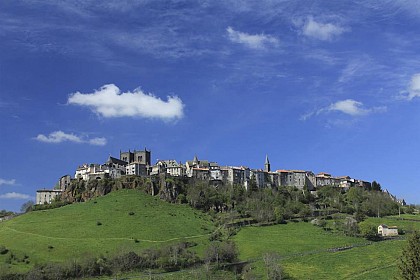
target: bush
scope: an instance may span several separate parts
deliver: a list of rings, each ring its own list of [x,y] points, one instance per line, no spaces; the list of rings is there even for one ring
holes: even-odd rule
[[[3,255],[7,254],[9,251],[4,245],[0,245],[0,254]]]
[[[138,268],[141,262],[141,260],[140,256],[133,252],[130,252],[116,257],[111,260],[111,265],[114,272],[117,272],[122,271],[120,272],[129,271]]]
[[[231,263],[237,260],[238,255],[238,251],[234,243],[230,241],[221,242],[215,241],[217,242],[212,242],[205,252],[205,260],[208,262],[214,262],[218,264],[221,263],[226,262]]]
[[[377,233],[377,229],[376,226],[366,223],[360,223],[359,226],[361,236],[371,241],[376,241],[380,240],[380,238]]]

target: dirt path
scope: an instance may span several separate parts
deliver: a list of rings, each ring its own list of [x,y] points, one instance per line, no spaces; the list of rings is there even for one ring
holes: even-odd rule
[[[106,237],[102,238],[98,237],[74,238],[62,237],[55,237],[38,234],[34,233],[21,231],[5,226],[3,226],[1,230],[1,231],[8,230],[17,233],[27,235],[35,236],[48,239],[59,240],[76,240],[80,241],[89,240],[125,240],[130,241],[137,240],[141,242],[158,243],[164,243],[172,241],[188,239],[192,239],[211,235],[212,233],[191,236],[181,237],[172,238],[164,240],[155,240],[139,239],[123,237]]]

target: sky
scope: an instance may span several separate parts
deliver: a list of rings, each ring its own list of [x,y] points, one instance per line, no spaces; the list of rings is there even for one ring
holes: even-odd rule
[[[184,162],[195,156],[224,165],[264,168],[265,155],[269,157],[272,169],[298,169],[379,182],[383,188],[410,203],[420,204],[420,1],[413,0],[298,1],[294,0],[152,1],[92,1],[0,0],[0,209],[18,211],[24,202],[34,199],[37,189],[52,188],[61,176],[74,173],[77,167],[84,163],[104,163],[110,155],[118,158],[120,150],[150,149],[153,163],[160,159],[173,159]]]

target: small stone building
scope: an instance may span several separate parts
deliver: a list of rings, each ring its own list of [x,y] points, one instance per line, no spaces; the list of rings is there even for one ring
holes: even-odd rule
[[[55,189],[53,190],[48,190],[44,189],[42,190],[37,190],[36,195],[36,204],[40,205],[41,204],[49,204],[59,196],[62,194],[62,190]]]
[[[378,226],[378,235],[383,236],[381,237],[394,236],[398,236],[398,228],[395,226],[388,226],[384,224],[382,224]]]

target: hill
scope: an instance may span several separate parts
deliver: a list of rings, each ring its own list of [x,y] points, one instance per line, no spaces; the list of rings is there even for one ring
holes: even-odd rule
[[[55,262],[61,262],[93,255],[108,255],[130,251],[138,252],[146,248],[159,246],[188,240],[199,244],[193,249],[200,253],[208,241],[208,237],[215,229],[208,215],[193,209],[187,205],[171,204],[137,190],[119,190],[86,202],[74,204],[55,209],[30,212],[6,222],[0,223],[0,244],[6,247],[9,252],[0,256],[0,262],[2,263],[13,254],[17,260],[11,260],[11,264],[2,267],[2,270],[25,271],[29,269],[36,263]]]
[[[275,256],[277,262],[285,273],[292,279],[392,279],[396,276],[398,271],[397,266],[398,260],[406,241],[402,238],[377,242],[370,242],[360,237],[350,237],[331,231],[326,231],[309,223],[300,222],[296,223],[290,222],[288,224],[263,227],[243,227],[233,239],[239,248],[240,259],[250,261],[251,270],[255,277],[263,279],[267,272],[265,256],[269,253]],[[363,222],[375,226],[384,223],[397,226],[403,231],[420,230],[420,221],[418,216],[411,215],[404,217],[413,221],[402,220],[398,217],[376,218],[369,218]]]

